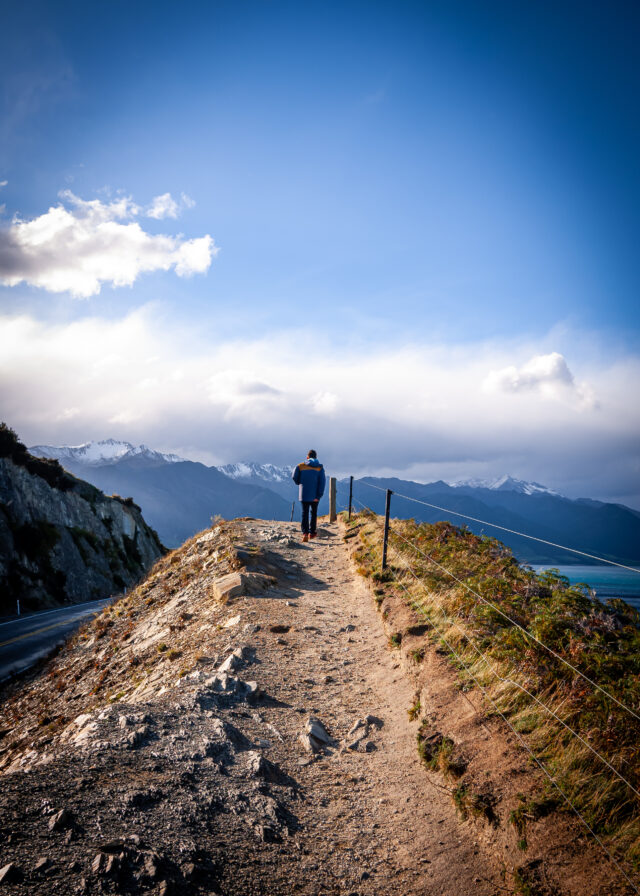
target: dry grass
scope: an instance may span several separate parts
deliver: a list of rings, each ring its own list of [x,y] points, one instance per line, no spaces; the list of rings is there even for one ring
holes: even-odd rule
[[[414,698],[413,702],[407,711],[408,716],[410,721],[414,721],[420,716],[421,708],[421,703],[419,694],[416,694]]]
[[[226,523],[212,532],[199,533],[178,549],[160,558],[140,585],[107,607],[68,640],[58,653],[49,660],[43,672],[34,671],[26,681],[6,686],[0,711],[0,728],[8,730],[3,740],[2,767],[6,765],[12,757],[32,747],[36,731],[60,730],[80,712],[90,712],[110,701],[128,698],[141,685],[164,669],[171,680],[175,680],[176,672],[172,665],[180,658],[181,675],[192,670],[202,652],[201,636],[194,637],[194,628],[201,630],[198,615],[188,611],[197,603],[202,615],[208,617],[212,602],[208,596],[206,572],[214,577],[227,574],[239,566],[233,544],[237,534],[233,523]],[[42,705],[47,706],[46,725],[38,724]],[[168,603],[177,597],[179,603],[169,610]],[[182,594],[187,603],[181,608],[179,601]],[[165,625],[156,622],[167,613]],[[212,539],[199,541],[205,534]],[[212,620],[211,631],[217,628]]]
[[[539,576],[517,562],[508,549],[495,539],[480,537],[446,523],[431,525],[393,520],[389,549],[391,582],[385,588],[410,602],[428,626],[423,639],[445,648],[463,689],[471,689],[480,684],[587,821],[610,848],[633,866],[640,869],[640,800],[588,747],[595,749],[636,789],[640,790],[640,722],[521,631],[507,615],[623,703],[640,713],[640,614],[619,599],[602,604],[582,586],[571,586],[564,577],[550,573]],[[373,515],[360,514],[356,519],[359,542],[355,552],[358,564],[378,583],[381,547],[381,524]],[[565,804],[557,790],[550,784],[543,786],[531,805],[565,809]],[[502,615],[432,563],[429,556],[506,615]],[[436,766],[448,775],[446,744],[435,758]],[[512,821],[521,834],[521,826],[536,809],[513,815]],[[552,713],[577,732],[589,746],[584,745],[557,720]],[[418,663],[421,648],[412,646],[409,655]],[[376,597],[384,598],[378,587]],[[526,845],[526,832],[520,838]]]

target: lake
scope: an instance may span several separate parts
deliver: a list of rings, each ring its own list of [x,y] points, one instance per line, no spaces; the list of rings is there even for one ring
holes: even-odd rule
[[[553,568],[558,570],[560,574],[567,577],[572,584],[585,583],[595,591],[598,598],[604,600],[613,597],[620,597],[640,611],[640,572],[599,565],[577,565],[552,567],[548,565],[533,565],[534,572],[541,572]]]

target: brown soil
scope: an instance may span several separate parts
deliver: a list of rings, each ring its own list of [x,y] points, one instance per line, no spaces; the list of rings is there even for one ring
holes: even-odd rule
[[[253,894],[460,896],[518,892],[541,896],[601,896],[625,892],[599,855],[564,815],[528,826],[529,851],[521,852],[507,815],[518,803],[517,792],[530,793],[540,784],[497,719],[489,718],[478,696],[461,693],[450,665],[413,626],[421,622],[399,598],[388,594],[378,612],[369,586],[354,570],[339,527],[325,525],[316,541],[302,545],[294,525],[249,520],[233,524],[235,561],[218,536],[193,541],[158,569],[139,595],[148,615],[131,618],[120,650],[101,659],[117,666],[108,699],[99,690],[90,697],[93,670],[61,692],[59,682],[73,669],[85,669],[83,651],[95,652],[102,642],[78,639],[47,671],[9,692],[10,711],[0,725],[7,732],[0,753],[0,867],[14,862],[16,882],[3,886],[17,894],[155,892],[247,896]],[[425,721],[424,731],[451,737],[462,761],[456,779],[426,770],[418,758],[416,732]],[[332,742],[310,753],[299,738],[310,715],[323,724]],[[489,811],[455,806],[451,791],[463,785],[467,795],[482,795]],[[233,650],[243,647],[233,679],[211,677]],[[239,563],[252,572],[224,603],[219,599]],[[37,734],[43,703],[56,723],[46,737]],[[133,655],[145,671],[144,679],[124,680]],[[414,722],[407,716],[418,692],[421,708]],[[56,826],[55,813],[64,807],[72,817]],[[426,646],[423,662],[411,659],[415,646]],[[49,859],[51,867],[35,871],[37,858]],[[389,634],[402,633],[400,648],[391,645]]]

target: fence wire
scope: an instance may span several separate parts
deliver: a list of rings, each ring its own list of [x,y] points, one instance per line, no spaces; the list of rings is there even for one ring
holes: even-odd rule
[[[472,521],[531,540],[550,546],[562,549],[575,554],[607,564],[622,568],[640,574],[640,569],[614,561],[586,552],[560,544],[535,536],[512,529],[453,510],[393,491],[396,497]],[[383,492],[388,490],[362,480],[358,480],[358,484]]]
[[[561,796],[563,800],[598,844],[604,853],[635,893],[640,894],[639,890],[620,864],[553,776],[543,762],[539,759],[499,707],[487,689],[481,683],[468,665],[448,640],[440,627],[422,604],[416,601],[409,590],[391,567],[386,566],[396,583],[402,588],[414,610],[433,625],[440,638],[499,716],[505,723],[521,745]],[[541,706],[585,746],[627,786],[639,797],[639,791],[628,781],[597,751],[569,726],[547,705],[512,678],[503,676],[491,665],[486,657],[471,640],[466,632],[456,621],[448,617],[443,607],[438,604],[443,614],[445,624],[454,625],[460,630],[470,645],[485,663],[488,669],[501,681],[512,685],[519,689]],[[462,585],[465,585],[456,576],[423,552],[393,528],[390,532],[451,576]],[[397,548],[390,544],[395,556],[404,561],[402,568],[412,576],[423,589],[427,590],[427,586],[420,579]],[[584,678],[637,718],[636,714],[630,710],[569,664],[568,665]],[[370,508],[354,497],[353,501],[366,513],[377,517]],[[472,592],[486,603],[482,596]],[[543,643],[539,642],[544,647],[549,650]],[[526,630],[519,626],[526,634]]]
[[[491,673],[502,682],[511,684],[529,697],[546,711],[589,750],[623,783],[637,796],[640,797],[640,791],[617,770],[612,764],[593,747],[577,732],[570,726],[550,707],[517,681],[509,675],[506,677],[500,674],[496,668],[490,663],[485,653],[481,651],[469,636],[465,629],[456,621],[448,617],[443,607],[439,606],[446,621],[453,625],[463,634],[470,646],[485,664]],[[408,564],[404,566],[421,588],[428,592],[427,587]],[[393,534],[411,547],[411,543],[394,529]],[[401,559],[405,559],[394,546],[390,545],[395,555]]]
[[[488,600],[432,557],[421,550],[415,544],[407,542],[411,548],[451,578],[486,605],[490,607],[512,625],[551,654],[555,658],[605,696],[640,722],[640,714],[619,700],[609,692],[598,684],[550,647],[535,635],[526,629],[496,605]]]

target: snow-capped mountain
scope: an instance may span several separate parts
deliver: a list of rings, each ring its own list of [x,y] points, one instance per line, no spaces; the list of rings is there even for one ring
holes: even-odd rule
[[[42,445],[30,447],[29,452],[38,457],[43,457],[60,460],[64,467],[65,462],[70,463],[89,466],[99,466],[139,457],[156,461],[163,461],[171,463],[180,462],[185,459],[173,454],[163,454],[143,445],[135,446],[128,442],[107,439],[99,441],[91,441],[78,446],[50,446]]]
[[[260,464],[253,462],[248,463],[238,463],[219,466],[217,469],[225,475],[233,479],[239,480],[244,479],[258,479],[268,482],[290,482],[293,470],[293,466],[287,467],[281,467],[271,464]]]
[[[108,439],[75,446],[35,446],[29,450],[36,456],[58,459],[69,472],[91,483],[108,494],[115,493],[132,498],[143,509],[147,522],[157,530],[164,544],[174,548],[198,531],[210,525],[212,517],[218,514],[227,519],[243,516],[281,520],[290,519],[292,495],[280,496],[279,490],[286,491],[281,478],[286,472],[270,465],[244,464],[229,465],[230,475],[215,467],[187,460],[174,454],[163,454],[144,445],[134,446],[129,442]],[[295,491],[295,485],[290,481],[290,490]]]
[[[542,494],[547,494],[556,496],[560,496],[558,492],[538,483],[521,480],[508,475],[504,475],[495,479],[487,479],[473,478],[454,481],[449,483],[453,488],[467,487],[472,488],[483,488],[498,491],[509,491],[527,495]]]

